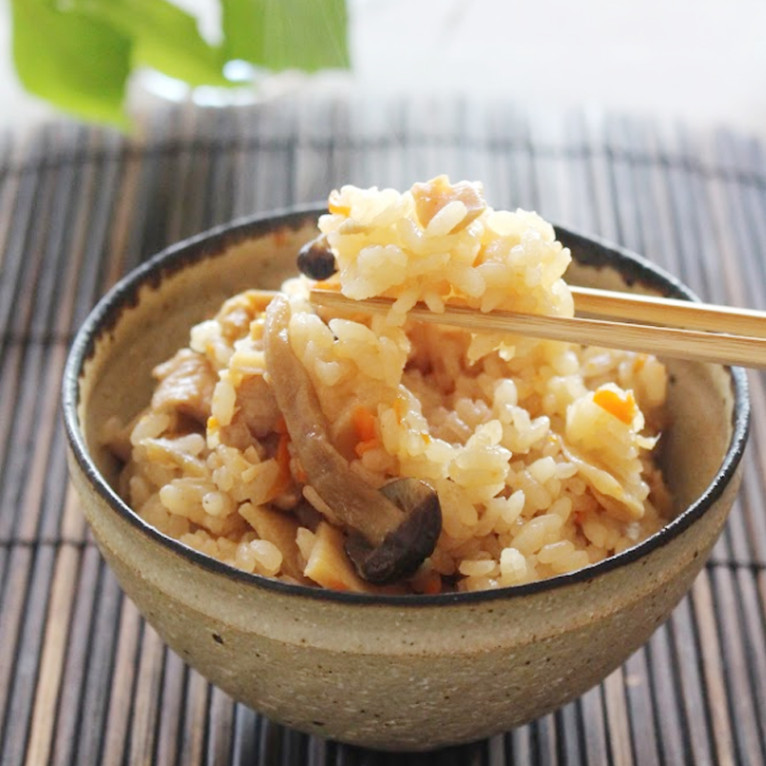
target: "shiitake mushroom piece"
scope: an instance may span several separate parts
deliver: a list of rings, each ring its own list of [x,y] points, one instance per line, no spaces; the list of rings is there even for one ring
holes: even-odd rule
[[[290,305],[286,296],[276,295],[267,308],[264,338],[267,370],[276,399],[307,479],[329,510],[328,521],[344,527],[348,537],[347,553],[363,579],[380,584],[393,582],[413,572],[432,553],[441,530],[441,511],[437,493],[425,482],[408,478],[393,481],[377,490],[355,473],[330,440],[327,423],[308,373],[292,349],[289,339]]]

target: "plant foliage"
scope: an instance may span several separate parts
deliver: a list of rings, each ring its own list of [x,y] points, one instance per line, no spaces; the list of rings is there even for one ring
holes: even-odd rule
[[[222,42],[213,46],[201,36],[195,16],[166,0],[11,0],[13,60],[20,82],[30,92],[49,101],[61,109],[86,119],[126,126],[125,95],[129,77],[136,68],[149,67],[193,86],[206,85],[224,86],[233,85],[223,76],[225,63],[241,59],[271,72],[294,68],[310,72],[328,68],[349,68],[346,0],[220,0]]]

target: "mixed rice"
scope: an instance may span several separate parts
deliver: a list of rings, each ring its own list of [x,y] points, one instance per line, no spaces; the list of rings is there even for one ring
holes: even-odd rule
[[[345,186],[329,196],[329,211],[318,223],[335,257],[337,272],[319,284],[353,299],[381,296],[394,299],[388,314],[341,316],[313,307],[307,296],[315,282],[301,275],[282,286],[289,303],[289,346],[308,376],[327,425],[329,439],[354,475],[376,489],[397,476],[422,479],[438,493],[443,525],[434,550],[413,574],[386,590],[425,593],[485,589],[523,584],[580,568],[630,547],[662,527],[670,513],[670,499],[652,454],[662,429],[667,376],[663,365],[653,356],[413,322],[407,312],[418,302],[439,313],[448,301],[486,312],[495,309],[563,316],[574,315],[572,295],[563,278],[571,253],[555,239],[553,227],[533,212],[494,210],[486,204],[479,184],[452,184],[443,176],[404,192]],[[154,370],[158,383],[149,407],[128,425],[110,421],[105,438],[125,463],[119,489],[136,513],[165,534],[240,569],[292,582],[353,591],[379,590],[359,577],[343,549],[347,533],[308,476],[274,392],[283,382],[270,378],[266,348],[268,294],[250,289],[227,300],[214,317],[192,328],[189,345]]]

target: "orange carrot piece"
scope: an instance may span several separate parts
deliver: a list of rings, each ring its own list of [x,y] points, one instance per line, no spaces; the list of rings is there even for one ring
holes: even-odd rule
[[[352,415],[352,420],[358,441],[363,442],[369,441],[377,438],[377,417],[369,410],[362,406],[357,406]]]
[[[632,392],[628,391],[623,399],[617,392],[607,388],[603,388],[595,391],[593,400],[596,404],[617,418],[623,423],[628,424],[632,422],[635,411],[636,404]]]
[[[330,213],[344,215],[348,216],[352,210],[349,206],[340,204],[340,196],[336,189],[330,193],[328,200],[328,209]]]
[[[333,275],[326,280],[322,280],[317,282],[317,288],[318,288],[324,291],[330,291],[341,292],[341,285],[337,278],[337,275]]]
[[[355,433],[358,441],[355,447],[356,454],[360,457],[366,452],[379,446],[380,442],[377,429],[377,417],[369,410],[363,406],[359,406],[352,412],[352,421]]]
[[[423,591],[424,594],[431,595],[441,593],[442,589],[442,582],[441,577],[438,572],[431,572],[425,583]]]
[[[350,589],[346,582],[336,578],[327,577],[322,584],[326,589],[334,590],[339,591],[349,591]]]

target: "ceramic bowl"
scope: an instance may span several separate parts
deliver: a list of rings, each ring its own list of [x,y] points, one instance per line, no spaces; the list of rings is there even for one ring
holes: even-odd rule
[[[722,529],[740,482],[740,461],[747,437],[749,408],[745,376],[740,369],[668,360],[670,422],[663,457],[667,478],[676,498],[677,515],[664,529],[634,548],[579,571],[537,583],[494,591],[430,596],[374,596],[333,592],[286,584],[235,570],[163,536],[136,516],[114,491],[118,465],[98,439],[105,419],[116,414],[125,421],[150,401],[152,367],[187,342],[189,327],[213,312],[225,298],[248,287],[274,288],[295,271],[295,256],[301,244],[314,236],[319,208],[294,210],[232,223],[171,247],[129,275],[98,304],[77,335],[67,363],[63,392],[71,473],[96,542],[129,597],[172,649],[220,688],[276,721],[312,734],[381,749],[417,750],[479,739],[509,729],[551,711],[595,685],[644,643],[687,591]],[[604,288],[693,298],[681,284],[639,257],[559,228],[558,236],[575,256],[568,281]]]

